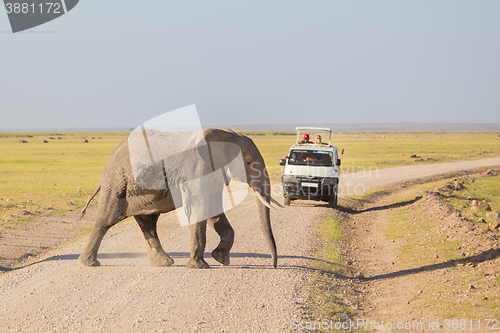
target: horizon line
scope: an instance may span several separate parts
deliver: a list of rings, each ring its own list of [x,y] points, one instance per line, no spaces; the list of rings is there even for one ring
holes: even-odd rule
[[[265,124],[244,124],[222,125],[213,125],[201,126],[204,128],[229,128],[238,131],[260,131],[264,132],[281,131],[295,131],[295,127],[302,126],[319,126],[332,128],[332,131],[339,132],[375,132],[379,131],[398,132],[450,132],[457,131],[462,132],[466,131],[477,132],[491,132],[500,131],[500,123],[451,123],[411,122],[387,122],[383,123],[338,123],[334,124],[330,123],[311,123]],[[136,127],[64,127],[54,128],[45,127],[41,128],[0,128],[0,133],[19,133],[34,132],[38,133],[51,132],[132,132]]]

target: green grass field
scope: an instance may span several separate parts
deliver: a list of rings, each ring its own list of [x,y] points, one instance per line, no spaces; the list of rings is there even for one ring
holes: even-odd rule
[[[9,226],[18,221],[25,221],[38,215],[54,214],[81,207],[99,183],[102,171],[110,155],[128,133],[97,132],[93,133],[0,133],[0,221],[4,227],[9,219]],[[342,168],[345,172],[361,166],[367,167],[376,166],[381,168],[405,165],[476,159],[500,155],[500,137],[495,133],[353,133],[346,134],[338,133],[333,136],[332,141],[340,150],[345,149]],[[293,133],[279,132],[247,132],[259,148],[264,158],[271,177],[279,178],[283,169],[279,164],[279,160],[285,157],[290,146],[294,143],[296,138]],[[431,158],[427,161],[415,162],[411,155],[416,155],[423,159]],[[88,143],[81,143],[81,137],[87,138]],[[29,143],[19,143],[24,139]]]
[[[28,134],[14,133],[2,133],[0,139],[0,220],[10,220],[1,222],[3,226],[12,225],[12,222],[22,222],[41,214],[45,215],[57,213],[81,207],[100,182],[100,176],[104,166],[110,155],[128,133],[32,133]],[[85,137],[90,142],[81,144],[81,137]],[[29,143],[19,143],[24,139]],[[20,217],[18,212],[24,212]],[[43,139],[49,142],[44,144]]]
[[[366,168],[373,167],[384,168],[407,165],[426,164],[464,160],[472,160],[500,155],[500,136],[496,133],[366,133],[340,133],[332,136],[332,144],[336,146],[340,153],[344,148],[344,154],[340,156],[342,160],[342,169],[347,172],[362,166]],[[271,175],[278,175],[282,169],[279,165],[279,159],[284,158],[290,146],[295,143],[296,136],[290,135],[270,135],[266,136],[258,135],[252,137],[262,153]],[[410,157],[414,155],[419,157]]]

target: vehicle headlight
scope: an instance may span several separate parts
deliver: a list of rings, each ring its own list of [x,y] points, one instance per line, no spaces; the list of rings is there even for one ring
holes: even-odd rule
[[[283,181],[289,183],[295,183],[299,182],[299,178],[298,178],[295,176],[288,175],[284,175]]]
[[[333,185],[337,183],[336,179],[334,178],[325,178],[323,182],[323,184],[328,185]]]

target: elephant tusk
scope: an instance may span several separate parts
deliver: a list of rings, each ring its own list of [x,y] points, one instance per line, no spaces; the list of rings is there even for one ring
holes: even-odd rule
[[[258,198],[266,207],[271,208],[276,210],[276,208],[271,205],[271,204],[267,202],[263,196],[257,191],[255,191],[256,194]]]
[[[280,208],[286,208],[281,204],[277,201],[277,200],[272,197],[270,197],[271,201],[278,205]]]

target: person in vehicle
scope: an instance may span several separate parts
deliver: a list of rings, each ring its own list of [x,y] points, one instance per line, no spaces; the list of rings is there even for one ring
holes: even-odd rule
[[[322,144],[321,140],[321,136],[319,135],[316,136],[315,144]]]
[[[316,154],[312,153],[308,153],[306,157],[306,161],[316,161],[317,159]]]
[[[289,161],[291,164],[295,164],[299,162],[303,162],[304,160],[303,154],[299,152],[298,153],[294,152],[293,152],[290,157]]]
[[[302,139],[301,143],[312,143],[308,140],[310,139],[309,134],[305,133],[307,134],[304,134],[303,141]]]

